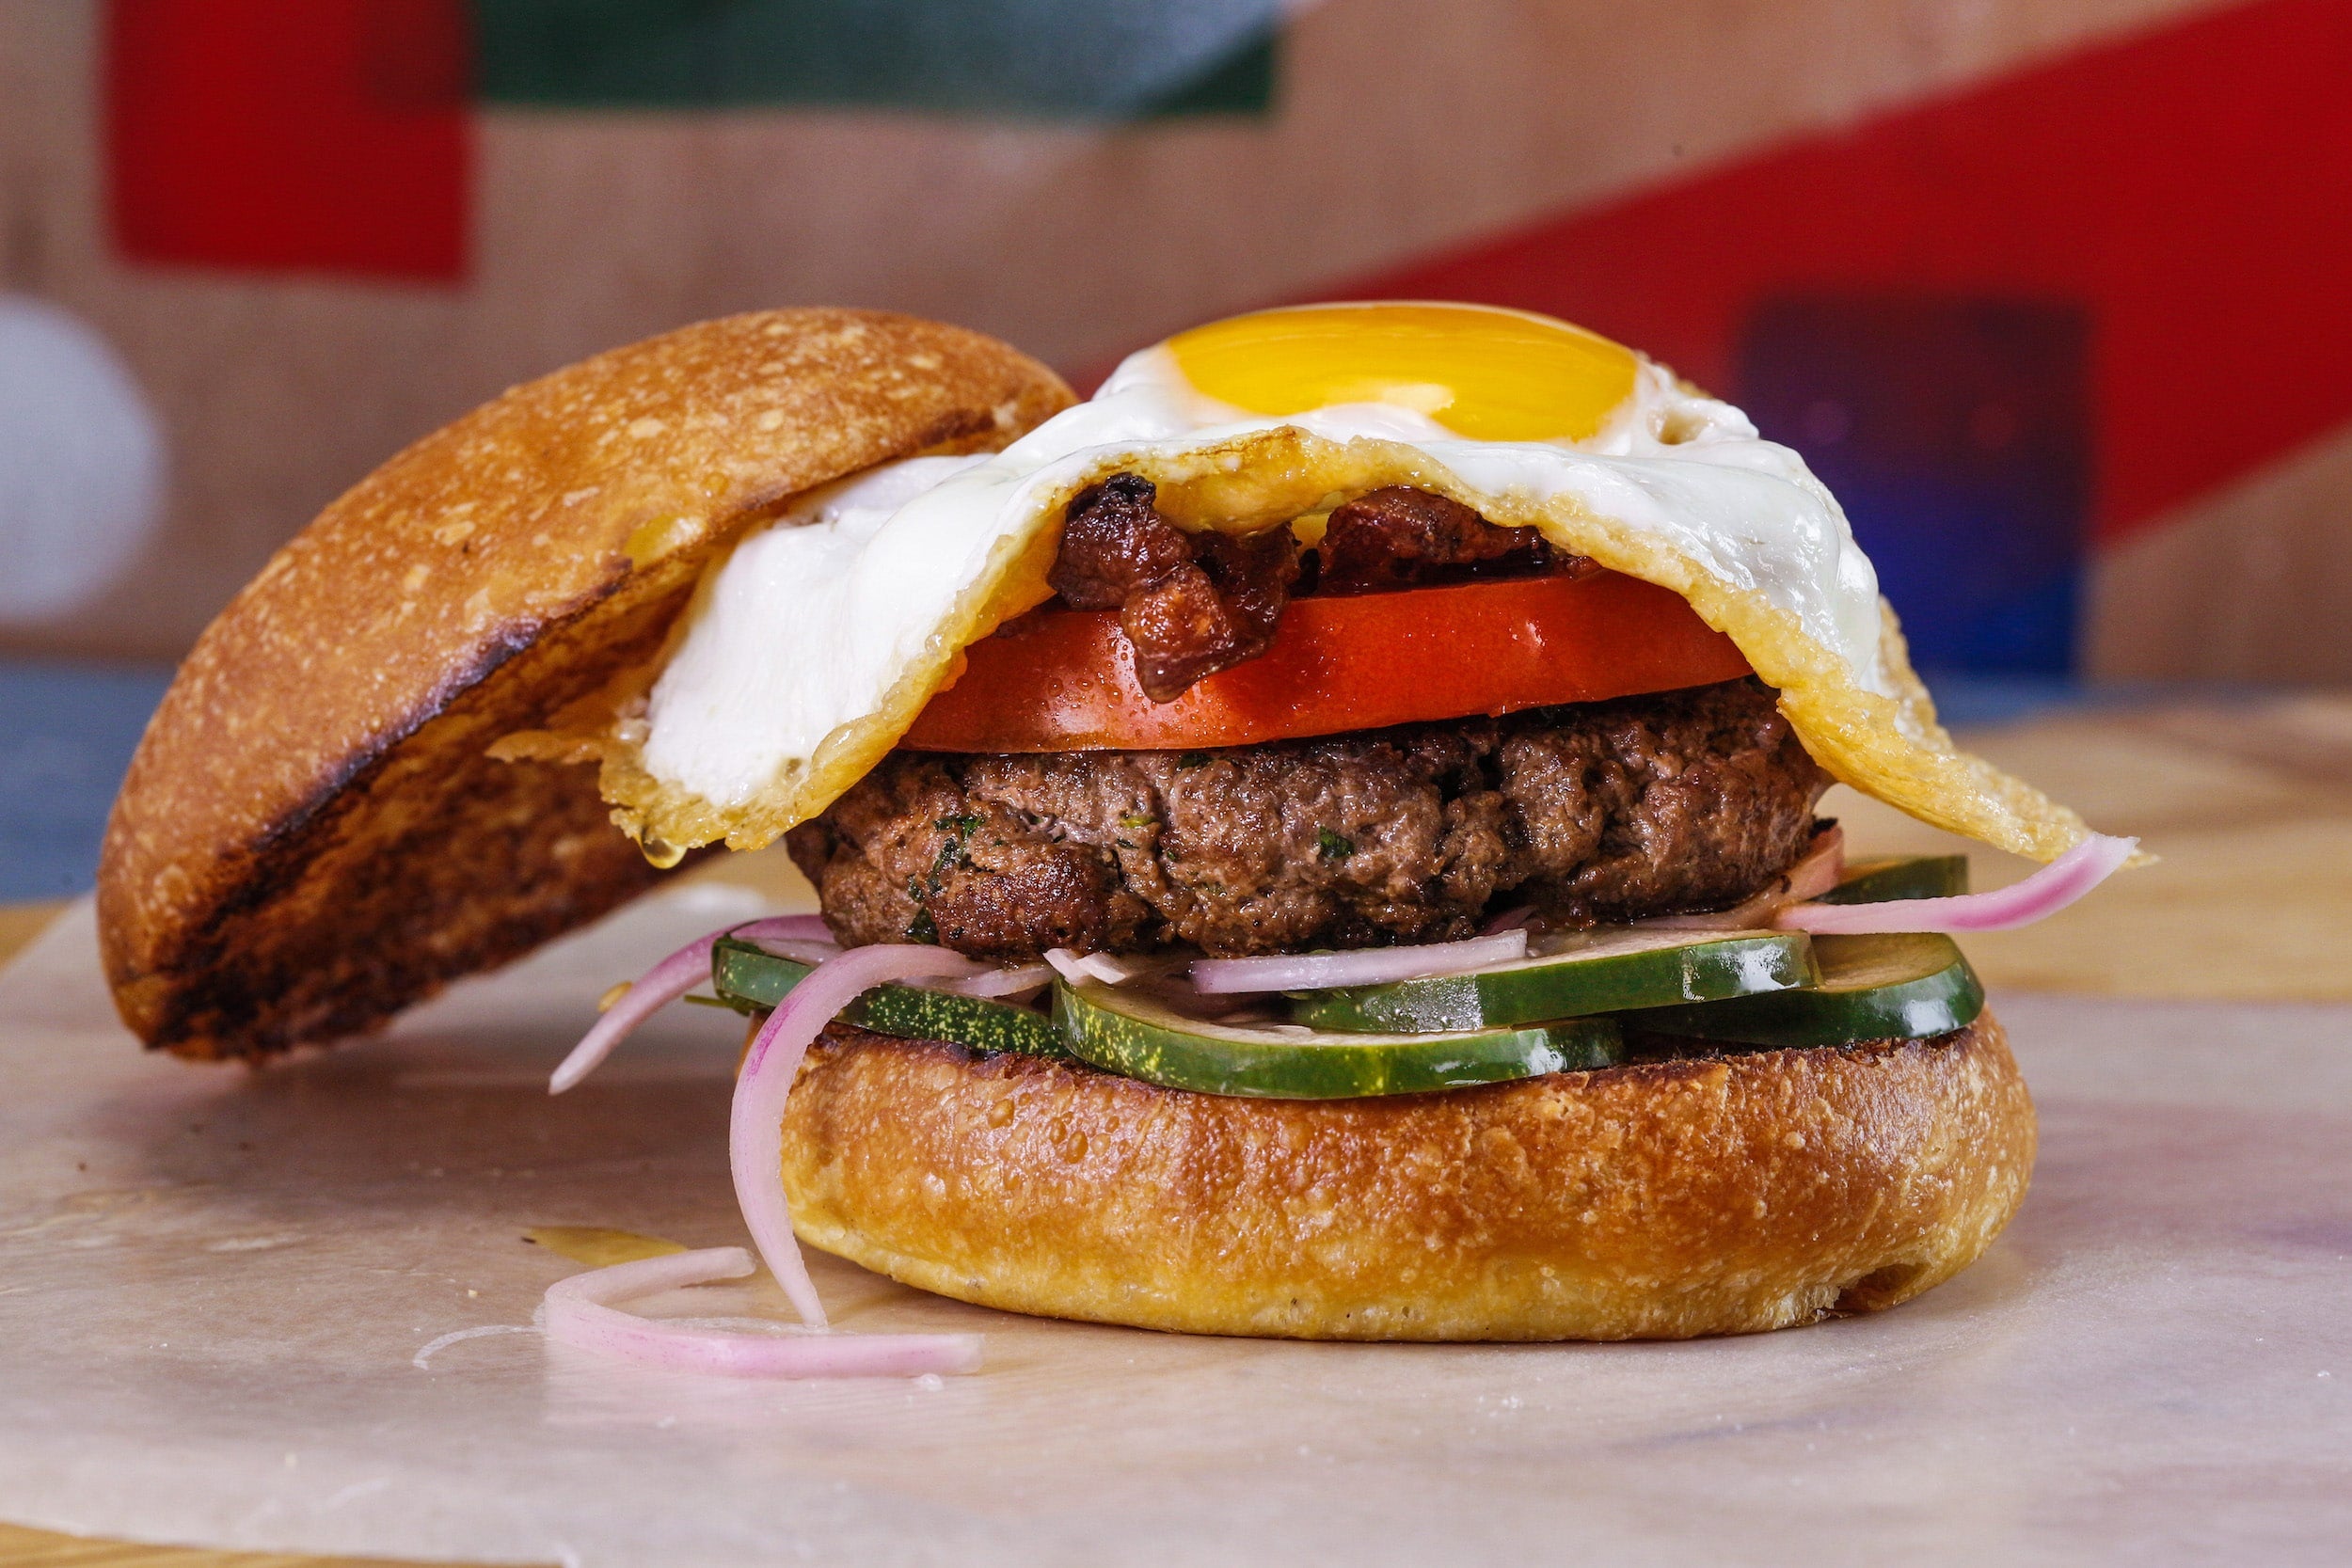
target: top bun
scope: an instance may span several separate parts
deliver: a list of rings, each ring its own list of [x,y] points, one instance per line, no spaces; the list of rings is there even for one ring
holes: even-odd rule
[[[792,309],[707,322],[611,352],[520,387],[412,446],[337,500],[275,557],[200,637],[148,728],[109,820],[97,887],[102,954],[121,1017],[148,1044],[203,1058],[260,1054],[368,1028],[459,975],[505,961],[644,889],[659,875],[608,818],[593,770],[554,742],[488,749],[518,732],[590,732],[650,666],[707,562],[807,489],[898,457],[996,450],[1073,401],[1054,372],[985,335],[891,313]]]

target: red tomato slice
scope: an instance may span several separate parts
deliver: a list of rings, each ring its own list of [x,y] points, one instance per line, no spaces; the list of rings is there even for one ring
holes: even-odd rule
[[[1272,648],[1253,660],[1205,677],[1169,704],[1153,703],[1136,683],[1131,652],[1113,612],[1048,612],[1015,634],[993,636],[969,647],[963,673],[930,702],[901,743],[914,749],[982,752],[1215,748],[1645,693],[1737,678],[1751,673],[1743,655],[1670,590],[1605,570],[1580,578],[1549,577],[1295,600],[1285,608]]]

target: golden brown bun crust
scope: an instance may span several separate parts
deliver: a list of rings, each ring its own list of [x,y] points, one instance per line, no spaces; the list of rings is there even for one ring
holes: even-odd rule
[[[1182,1093],[1041,1060],[837,1030],[815,1051],[787,1107],[784,1178],[803,1240],[921,1289],[1008,1310],[1199,1333],[1350,1339],[1620,1339],[1761,1331],[1897,1304],[1947,1278],[1982,1253],[2023,1199],[2035,1151],[2034,1112],[2000,1027],[1991,1015],[1938,1039],[1664,1062],[1436,1095],[1333,1101],[1253,1101]]]
[[[488,760],[484,749],[510,733],[548,727],[650,661],[706,562],[807,488],[898,456],[997,449],[1072,400],[1053,372],[983,335],[886,312],[794,309],[707,322],[609,353],[520,387],[405,450],[338,500],[276,556],[200,638],[148,729],[115,807],[103,851],[98,895],[103,957],[121,1016],[147,1042],[196,1056],[251,1055],[365,1028],[458,975],[504,961],[647,887],[656,875],[609,820],[591,768]]]

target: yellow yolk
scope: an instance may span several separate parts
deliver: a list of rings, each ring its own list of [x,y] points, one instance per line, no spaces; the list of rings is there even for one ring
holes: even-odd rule
[[[1224,320],[1179,334],[1166,343],[1190,385],[1204,395],[1261,416],[1290,416],[1342,404],[1377,403],[1414,409],[1466,438],[1500,441],[1581,440],[1593,436],[1634,389],[1638,362],[1634,353],[1606,339],[1548,317],[1502,309],[1447,304],[1370,303],[1275,309]]]

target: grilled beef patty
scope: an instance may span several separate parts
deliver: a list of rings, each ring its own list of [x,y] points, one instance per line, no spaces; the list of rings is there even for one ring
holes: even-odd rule
[[[1771,690],[1753,679],[1608,702],[1207,752],[1083,752],[994,755],[898,752],[787,841],[795,861],[818,887],[828,925],[847,943],[930,940],[990,960],[1027,960],[1053,947],[1129,953],[1183,942],[1221,957],[1467,938],[1493,910],[1530,903],[1555,924],[1588,925],[1730,906],[1772,881],[1803,853],[1825,779],[1776,710]]]

